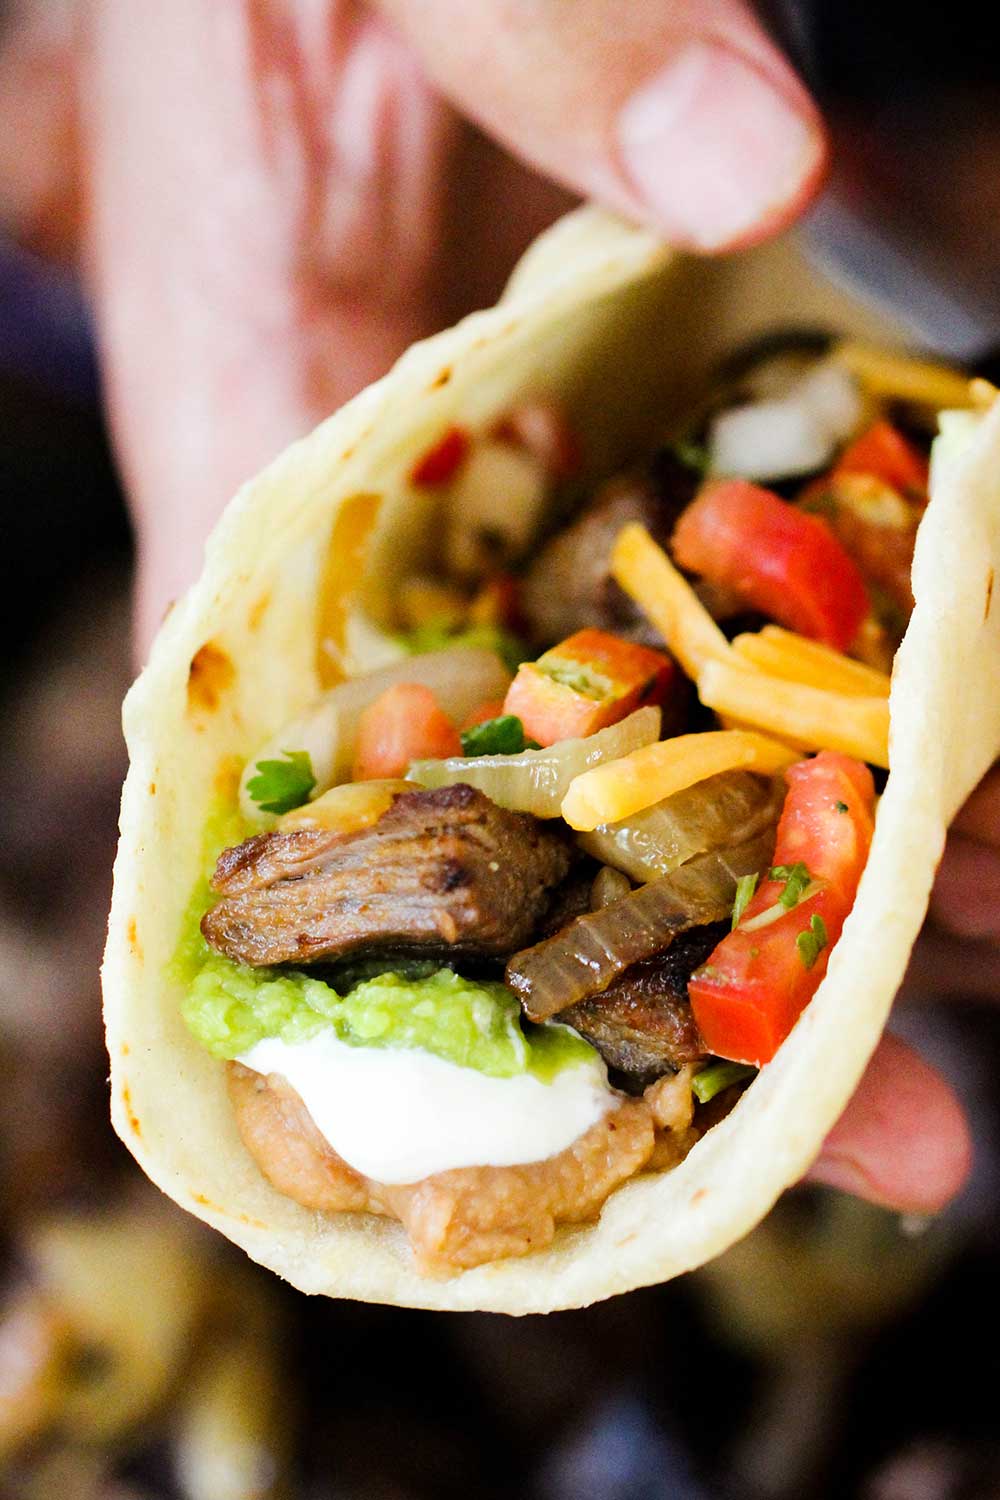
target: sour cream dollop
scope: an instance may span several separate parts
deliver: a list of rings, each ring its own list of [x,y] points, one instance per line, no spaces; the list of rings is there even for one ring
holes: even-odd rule
[[[563,1151],[620,1101],[607,1082],[606,1068],[599,1057],[560,1069],[549,1082],[528,1073],[496,1078],[419,1050],[351,1046],[326,1030],[304,1041],[289,1043],[274,1037],[259,1041],[236,1060],[260,1074],[280,1073],[300,1096],[316,1126],[334,1151],[360,1174],[386,1184],[411,1183],[449,1169],[474,1166],[508,1166],[546,1159]]]

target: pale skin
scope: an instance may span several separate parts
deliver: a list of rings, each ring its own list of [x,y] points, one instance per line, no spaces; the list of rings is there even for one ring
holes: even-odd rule
[[[50,252],[81,255],[96,311],[112,431],[134,514],[139,547],[135,637],[141,658],[169,601],[195,577],[205,536],[237,483],[383,370],[412,340],[494,296],[520,249],[576,195],[594,197],[652,226],[674,242],[709,254],[759,241],[793,221],[820,187],[827,149],[820,115],[788,64],[739,0],[396,0],[368,8],[349,0],[69,0],[63,12],[25,0],[23,29],[0,47],[0,142],[20,139],[14,127],[30,113],[35,154],[0,147],[0,211],[14,231]],[[946,1083],[900,1040],[885,1039],[810,1175],[901,1211],[935,1213],[961,1188],[971,1165],[971,1144],[962,1107]],[[957,818],[931,903],[937,928],[923,941],[906,986],[917,995],[1000,994],[1000,774],[992,771]],[[78,74],[80,110],[50,80]]]

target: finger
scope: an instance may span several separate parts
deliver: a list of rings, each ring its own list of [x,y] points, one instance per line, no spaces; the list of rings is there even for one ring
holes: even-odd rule
[[[758,239],[790,222],[817,189],[825,168],[825,140],[817,112],[799,80],[741,0],[573,0],[573,4],[546,4],[539,0],[480,0],[472,6],[457,0],[379,0],[420,53],[430,73],[467,114],[525,158],[571,188],[656,227],[675,243],[713,252]]]
[[[77,131],[73,0],[54,6],[46,0],[20,0],[6,8],[0,6],[0,221],[7,231],[45,257],[68,261],[76,252],[79,230],[79,161]]]
[[[990,771],[971,795],[956,817],[952,826],[955,831],[1000,849],[1000,765]]]
[[[972,1143],[966,1119],[958,1100],[945,1080],[900,1039],[885,1035],[846,1110],[826,1140],[820,1156],[807,1175],[809,1180],[840,1188],[876,1204],[905,1213],[934,1213],[943,1208],[964,1184],[972,1165]]]
[[[976,939],[1000,939],[1000,850],[953,832],[949,837],[932,892],[930,910],[935,920],[960,936]]]
[[[352,4],[306,5],[294,0],[253,0],[221,8],[211,0],[92,0],[87,54],[88,250],[113,433],[140,530],[138,628],[141,644],[149,641],[167,605],[197,574],[205,534],[239,483],[390,364],[405,347],[437,322],[432,279],[441,231],[444,167],[456,123],[384,22]]]

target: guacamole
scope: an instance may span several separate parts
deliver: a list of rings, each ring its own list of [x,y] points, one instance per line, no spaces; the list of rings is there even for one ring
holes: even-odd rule
[[[446,967],[417,979],[390,972],[362,981],[341,996],[328,984],[301,971],[248,968],[214,953],[207,957],[192,980],[182,1006],[183,1018],[197,1039],[215,1056],[232,1060],[269,1036],[292,1044],[303,1041],[330,1027],[340,1040],[352,1046],[424,1050],[448,1061],[500,1079],[530,1073],[546,1082],[563,1068],[595,1061],[595,1050],[572,1030],[560,1025],[522,1025],[518,999],[502,984],[467,980]]]
[[[203,833],[203,875],[191,892],[172,966],[173,977],[186,991],[181,1007],[182,1017],[197,1040],[215,1056],[231,1060],[250,1050],[259,1041],[272,1036],[294,1045],[329,1027],[347,1045],[421,1050],[493,1077],[511,1077],[527,1073],[547,1082],[564,1068],[594,1061],[598,1053],[574,1031],[559,1024],[534,1025],[522,1018],[518,999],[504,984],[466,979],[450,970],[425,961],[406,964],[404,973],[381,972],[371,959],[343,968],[340,991],[305,971],[250,967],[220,955],[207,944],[200,930],[201,918],[215,900],[209,880],[219,849],[239,843],[249,833],[236,811],[221,802],[213,811]]]

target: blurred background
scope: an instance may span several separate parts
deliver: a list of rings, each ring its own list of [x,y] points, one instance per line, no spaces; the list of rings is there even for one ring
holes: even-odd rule
[[[976,1170],[961,1198],[935,1223],[911,1222],[816,1187],[792,1192],[753,1236],[697,1276],[580,1312],[516,1321],[488,1315],[441,1315],[303,1299],[159,1197],[133,1166],[108,1125],[98,980],[124,761],[118,710],[130,676],[131,533],[105,434],[90,319],[72,260],[74,195],[46,207],[36,192],[42,160],[69,158],[59,114],[42,109],[47,91],[61,86],[42,56],[18,57],[14,8],[0,6],[0,479],[4,545],[0,553],[0,810],[0,1495],[35,1500],[339,1500],[522,1496],[542,1500],[771,1500],[855,1496],[868,1500],[993,1500],[1000,1495],[1000,1385],[999,1013],[962,1000],[900,1010],[896,1026],[950,1077],[973,1116]],[[844,201],[864,225],[864,204],[908,204],[909,223],[929,224],[923,194],[934,184],[949,243],[909,234],[915,277],[972,249],[963,316],[988,353],[1000,281],[982,224],[983,193],[945,166],[976,152],[995,196],[1000,179],[995,66],[958,22],[944,37],[941,15],[843,4],[774,8],[844,142],[842,177],[813,224],[819,249],[846,262]],[[872,139],[879,170],[873,183],[851,167]],[[864,254],[847,269],[864,280]]]

